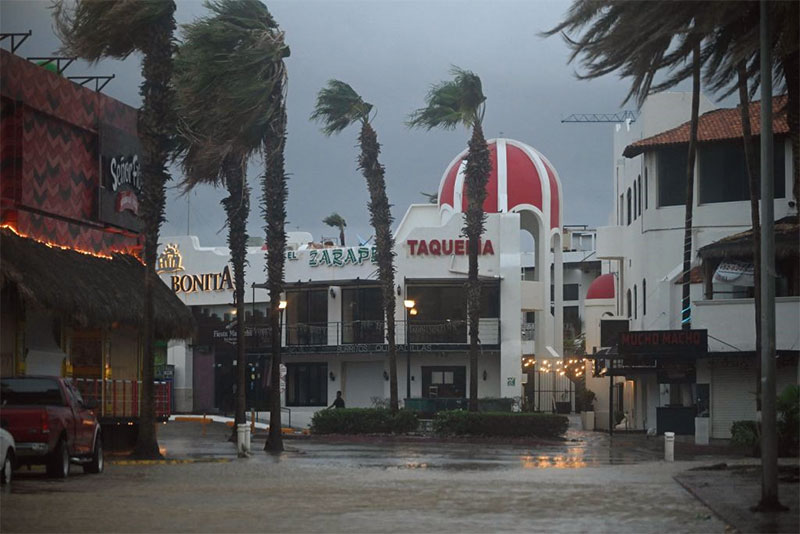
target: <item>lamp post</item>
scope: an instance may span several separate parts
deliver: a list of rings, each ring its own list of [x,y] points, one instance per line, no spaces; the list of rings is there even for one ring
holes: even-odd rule
[[[406,312],[406,339],[407,355],[406,378],[407,391],[406,394],[406,399],[410,399],[410,391],[411,387],[410,382],[410,372],[411,368],[410,363],[411,352],[409,334],[410,330],[409,325],[409,317],[415,315],[417,311],[415,307],[415,300],[407,299],[403,301]]]

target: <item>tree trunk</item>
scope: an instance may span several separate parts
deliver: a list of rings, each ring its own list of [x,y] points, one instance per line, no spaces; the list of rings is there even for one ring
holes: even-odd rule
[[[235,156],[227,156],[225,163],[225,180],[229,196],[222,201],[228,220],[228,242],[234,274],[234,304],[236,308],[236,337],[237,356],[235,424],[244,424],[246,420],[246,375],[247,371],[245,329],[245,309],[244,304],[245,282],[246,246],[247,238],[246,225],[249,214],[249,189],[245,182],[245,171],[243,158]],[[235,437],[237,427],[233,427],[233,434]]]
[[[469,411],[478,412],[478,374],[480,299],[481,290],[478,271],[479,242],[484,230],[485,215],[483,209],[486,193],[486,186],[491,168],[489,149],[484,137],[481,124],[476,121],[469,144],[465,177],[465,186],[468,203],[465,220],[464,232],[468,240],[468,274],[467,289],[468,323],[470,347],[469,356],[470,379],[469,384]]]
[[[753,250],[754,280],[755,323],[756,331],[755,338],[756,356],[761,354],[761,285],[760,281],[761,265],[760,249],[761,245],[759,213],[760,186],[759,173],[756,168],[754,159],[749,111],[749,100],[748,96],[746,63],[742,60],[737,66],[737,78],[740,103],[740,117],[742,122],[745,163],[748,176],[750,198]],[[757,411],[760,411],[761,397],[761,370],[760,357],[757,357],[756,396]]]
[[[346,246],[345,241],[345,235],[344,228],[345,227],[341,226],[339,227],[340,233],[339,237],[340,239],[340,244],[341,248]]]
[[[683,329],[687,330],[691,329],[690,275],[692,259],[692,229],[694,182],[694,171],[696,155],[697,135],[699,116],[700,78],[700,43],[696,42],[693,52],[693,87],[692,94],[691,127],[687,168],[686,200],[685,209],[685,228],[683,260],[682,299],[681,324]]]
[[[379,161],[380,147],[376,133],[369,123],[364,120],[359,137],[361,152],[359,158],[359,166],[366,180],[370,197],[369,206],[370,220],[375,232],[376,253],[383,300],[390,371],[390,407],[392,411],[398,411],[397,360],[396,354],[395,315],[394,265],[393,238],[391,231],[392,218],[385,185],[384,169]]]
[[[155,334],[153,292],[156,283],[160,283],[155,271],[160,226],[164,219],[165,185],[169,177],[166,171],[166,164],[170,140],[174,127],[174,117],[172,113],[170,81],[172,73],[172,37],[175,27],[173,4],[173,12],[152,28],[143,51],[142,73],[144,80],[140,87],[143,102],[138,119],[138,128],[143,150],[141,171],[143,183],[141,205],[145,241],[144,246],[145,275],[144,280],[144,300],[142,370],[141,405],[137,440],[133,453],[134,457],[148,459],[161,458],[155,430],[154,351]]]
[[[286,134],[286,111],[284,106],[282,88],[278,88],[274,94],[279,98],[279,112],[272,124],[272,131],[270,137],[265,144],[264,152],[266,157],[265,165],[266,169],[262,187],[262,213],[266,222],[268,288],[270,297],[270,310],[269,315],[272,351],[270,381],[270,417],[269,434],[265,447],[266,451],[278,453],[284,450],[282,437],[280,376],[281,358],[281,326],[282,312],[279,305],[284,285],[284,275],[286,240],[285,224],[286,218],[286,204],[288,193],[284,162],[284,153]]]

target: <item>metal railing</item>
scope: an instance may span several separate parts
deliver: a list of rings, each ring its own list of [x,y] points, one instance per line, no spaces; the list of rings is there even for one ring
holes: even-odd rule
[[[73,382],[85,400],[92,400],[97,404],[100,417],[125,418],[139,418],[141,403],[141,381],[129,380],[110,380],[79,378],[74,378]],[[156,418],[165,418],[171,415],[171,394],[170,383],[163,381],[154,381]]]
[[[312,323],[291,323],[282,325],[282,346],[329,346],[363,344],[383,344],[387,342],[386,322],[382,320],[364,320],[360,321]],[[416,320],[395,322],[395,340],[398,345],[404,345],[408,343],[433,345],[440,344],[469,344],[469,326],[466,320],[447,320]],[[481,318],[479,326],[479,338],[482,345],[500,345],[500,320],[496,318]],[[263,323],[249,324],[247,326],[247,335],[255,338],[255,344],[266,347],[271,346],[271,330]]]

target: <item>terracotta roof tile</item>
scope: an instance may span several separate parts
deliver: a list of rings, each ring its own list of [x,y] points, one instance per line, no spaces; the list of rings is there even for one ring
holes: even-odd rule
[[[739,107],[718,109],[705,113],[699,117],[698,130],[698,143],[742,138],[742,124]],[[655,148],[689,142],[691,122],[688,121],[677,127],[638,141],[626,147],[623,153],[625,157],[632,158],[644,152]],[[788,134],[789,130],[785,110],[787,102],[787,95],[782,95],[773,98],[773,130],[775,134]],[[761,101],[750,102],[749,114],[752,134],[756,136],[760,135],[760,115]]]

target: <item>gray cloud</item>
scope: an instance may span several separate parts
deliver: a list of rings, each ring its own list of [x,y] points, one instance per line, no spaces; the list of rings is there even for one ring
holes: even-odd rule
[[[488,100],[484,129],[487,137],[506,136],[525,142],[540,150],[556,167],[563,183],[565,224],[605,225],[612,200],[612,125],[560,124],[560,118],[574,112],[617,112],[629,85],[613,77],[586,82],[575,80],[573,66],[567,65],[569,50],[560,38],[541,39],[537,33],[555,25],[570,4],[564,1],[321,1],[299,0],[265,2],[283,28],[292,51],[289,61],[289,134],[286,151],[287,170],[290,174],[288,212],[289,228],[310,231],[316,236],[336,234],[320,220],[334,210],[346,217],[351,242],[357,233],[366,238],[371,234],[366,206],[368,199],[365,183],[356,166],[358,130],[354,127],[327,139],[309,119],[317,92],[330,77],[350,83],[377,111],[374,125],[383,148],[381,160],[385,166],[388,193],[395,219],[399,220],[410,203],[425,201],[419,192],[435,192],[445,167],[456,154],[465,148],[469,133],[462,128],[451,131],[409,131],[403,124],[409,112],[421,106],[429,86],[447,77],[450,64],[469,69],[481,75]],[[219,202],[225,193],[205,186],[183,197],[173,186],[169,192],[166,222],[161,235],[185,234],[188,226],[207,246],[225,243],[224,213]],[[17,52],[24,56],[51,55],[60,45],[51,28],[48,2],[2,0],[0,18],[3,32],[33,30],[34,36]],[[124,61],[105,60],[92,67],[81,61],[69,69],[71,74],[117,74],[104,92],[133,106],[139,106],[140,57],[131,57]],[[254,192],[248,230],[251,235],[263,236],[257,197],[260,162],[254,159],[248,172]],[[204,13],[201,2],[178,0],[177,20],[183,24]],[[179,169],[173,169],[174,185],[180,178]]]

